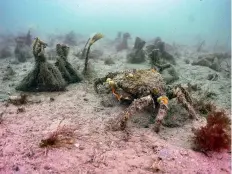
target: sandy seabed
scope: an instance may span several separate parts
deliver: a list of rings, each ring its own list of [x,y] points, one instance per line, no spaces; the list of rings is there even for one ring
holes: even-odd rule
[[[197,121],[191,120],[181,127],[173,128],[162,127],[159,134],[154,133],[151,128],[145,128],[130,121],[126,132],[114,132],[105,130],[105,124],[110,118],[114,118],[117,114],[123,110],[122,106],[108,107],[103,107],[99,96],[93,91],[93,85],[83,81],[82,83],[70,85],[65,92],[47,93],[34,93],[29,95],[29,99],[35,103],[22,105],[25,110],[24,112],[18,112],[19,107],[10,104],[7,108],[4,103],[0,103],[0,112],[4,111],[2,123],[0,125],[0,173],[3,174],[38,174],[58,174],[62,173],[69,174],[145,174],[157,173],[184,174],[217,174],[230,173],[230,153],[226,152],[204,154],[191,149],[192,139],[192,128],[206,124],[204,118]],[[56,130],[61,121],[61,125],[74,129],[73,142],[71,145],[58,148],[39,148],[40,141],[52,132]],[[183,66],[179,63],[179,70],[184,77],[179,81],[194,80],[206,88],[210,84],[204,84],[203,78],[213,71],[208,68],[188,65]],[[9,81],[1,83],[1,91],[13,93],[12,88],[32,67],[34,61],[16,65],[12,65],[17,75]],[[103,60],[93,61],[97,71],[101,76],[110,71],[129,68],[133,65],[125,64],[119,57],[113,66],[104,65]],[[215,90],[220,89],[220,84],[227,81],[221,77],[218,83],[214,82]],[[6,60],[1,60],[1,71],[7,66]],[[226,102],[226,95],[217,98],[221,103]],[[138,117],[146,117],[146,113],[139,113]],[[73,58],[73,64],[77,63],[79,59]],[[150,65],[141,65],[141,69]],[[54,97],[54,102],[49,99]]]

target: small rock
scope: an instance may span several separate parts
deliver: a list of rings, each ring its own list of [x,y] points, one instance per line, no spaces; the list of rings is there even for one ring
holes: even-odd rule
[[[216,71],[220,71],[220,65],[219,61],[217,57],[215,57],[211,66],[209,67],[212,69]]]
[[[0,125],[3,121],[3,116],[5,112],[0,112]]]
[[[25,112],[25,108],[23,107],[19,107],[17,110],[17,114],[20,113]]]
[[[115,64],[114,60],[113,59],[109,57],[110,58],[105,59],[104,64],[106,65],[110,65]]]
[[[221,154],[217,156],[218,161],[219,160],[222,160],[223,158],[223,154],[222,156]]]
[[[159,172],[163,173],[164,172],[163,167],[162,159],[159,158],[155,160],[154,161],[151,166],[150,169],[151,171],[155,173]]]
[[[80,144],[76,143],[73,145],[78,148],[79,148]]]
[[[12,87],[16,85],[13,83],[8,85],[10,86],[8,87]]]
[[[188,152],[185,150],[181,150],[180,153],[182,156],[188,156]]]
[[[44,167],[45,170],[50,170],[52,168],[50,166],[46,165]]]
[[[19,167],[14,165],[12,168],[12,170],[17,171],[19,171]]]
[[[223,168],[221,168],[221,171],[228,173],[230,172],[226,169],[224,168]]]
[[[50,101],[53,102],[55,99],[52,97],[50,97]]]
[[[79,148],[80,150],[84,150],[85,149],[84,146],[80,146]]]
[[[190,60],[189,59],[185,59],[184,61],[186,64],[190,64]]]
[[[204,59],[202,59],[192,62],[192,65],[198,65],[203,66],[210,67],[211,63],[207,60],[203,58]]]
[[[215,74],[209,74],[207,78],[207,80],[215,81],[218,80],[219,77],[218,74],[214,73]]]
[[[105,109],[101,107],[95,107],[94,110],[95,112],[99,112]]]
[[[85,98],[82,100],[87,101],[90,99]]]

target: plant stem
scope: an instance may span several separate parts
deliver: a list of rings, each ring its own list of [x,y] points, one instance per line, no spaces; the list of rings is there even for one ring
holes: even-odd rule
[[[91,45],[89,45],[86,53],[85,64],[84,70],[83,73],[85,76],[87,73],[87,69],[88,65],[89,55]]]

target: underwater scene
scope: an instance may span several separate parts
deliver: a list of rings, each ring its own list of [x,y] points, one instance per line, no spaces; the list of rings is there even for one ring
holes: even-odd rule
[[[0,174],[151,174],[155,173],[170,174],[229,174],[231,170],[231,0],[86,0],[0,0]]]

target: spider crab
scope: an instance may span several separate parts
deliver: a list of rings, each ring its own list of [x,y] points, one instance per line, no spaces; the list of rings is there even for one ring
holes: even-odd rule
[[[134,70],[130,70],[118,72],[112,72],[108,73],[105,77],[96,79],[94,84],[94,88],[97,93],[99,93],[99,85],[104,85],[111,90],[113,95],[120,101],[130,101],[131,104],[113,120],[111,120],[110,128],[113,130],[123,130],[126,128],[128,119],[132,116],[137,112],[143,109],[148,106],[151,106],[153,109],[152,113],[156,116],[154,126],[153,128],[155,132],[159,132],[162,121],[166,115],[168,110],[168,101],[173,98],[177,97],[178,101],[188,112],[190,117],[196,120],[198,117],[192,105],[192,101],[190,96],[186,90],[181,85],[177,85],[173,87],[167,86],[166,85],[160,73],[153,69],[138,70],[132,69]]]

